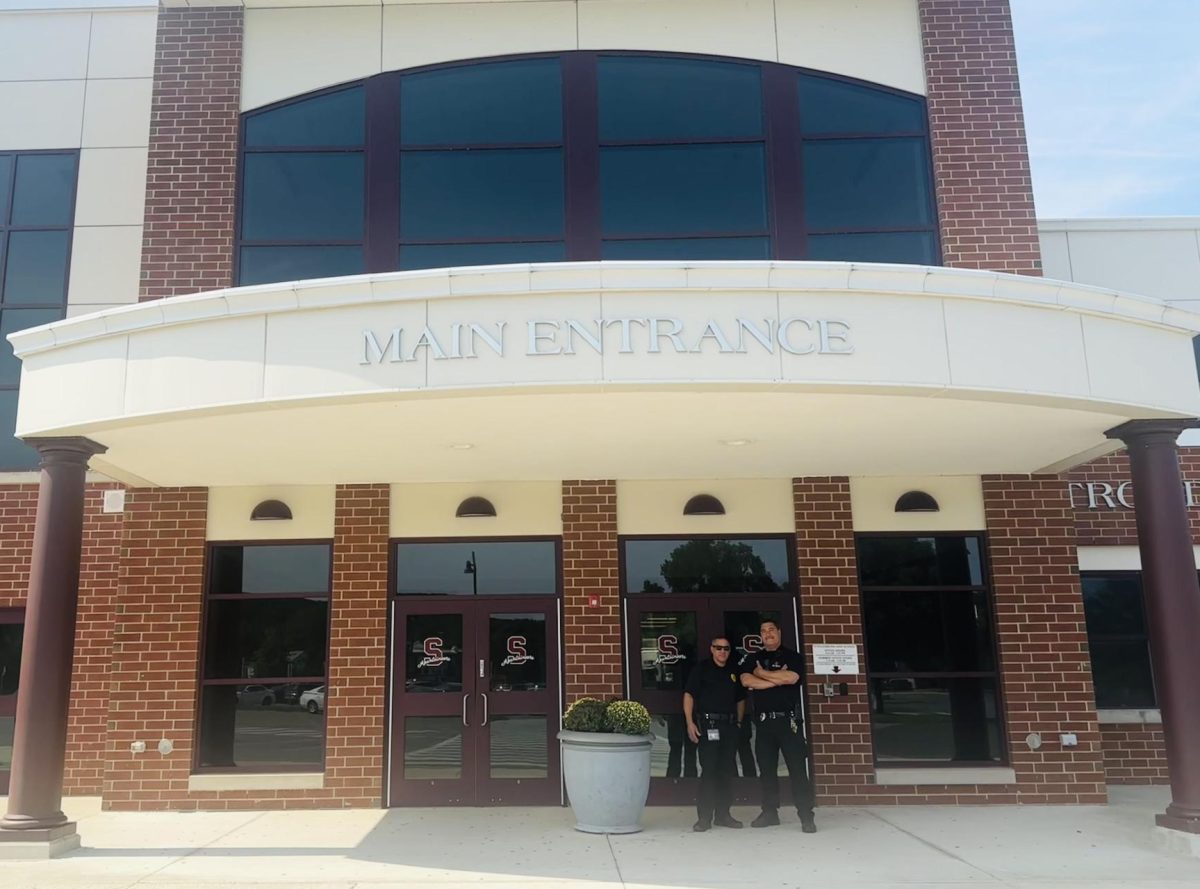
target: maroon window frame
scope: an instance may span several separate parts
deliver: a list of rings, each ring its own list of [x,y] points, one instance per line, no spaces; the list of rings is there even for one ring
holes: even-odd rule
[[[333,602],[333,541],[326,539],[285,539],[279,540],[227,541],[209,541],[206,546],[204,581],[204,598],[197,664],[197,689],[195,707],[196,742],[194,746],[192,768],[195,773],[278,773],[282,772],[323,773],[327,764],[328,720],[322,719],[322,754],[320,763],[309,766],[202,766],[203,740],[200,736],[204,725],[202,710],[205,688],[213,686],[308,684],[324,686],[326,703],[330,696],[328,676]],[[323,597],[327,601],[325,674],[319,676],[263,677],[220,679],[205,679],[206,657],[210,602],[222,600],[277,600],[300,599],[311,600]],[[256,546],[325,546],[330,552],[328,577],[325,593],[259,593],[215,594],[211,592],[212,579],[213,549],[231,547],[250,548]]]
[[[935,260],[940,262],[941,250],[927,111],[921,115],[923,125],[918,131],[868,131],[848,133],[801,134],[798,78],[802,75],[850,83],[876,92],[925,102],[924,96],[848,77],[775,63],[699,54],[613,50],[523,54],[458,61],[389,72],[295,97],[244,114],[240,131],[234,281],[241,282],[240,258],[243,246],[334,246],[350,242],[276,241],[247,241],[241,236],[245,154],[259,150],[278,152],[323,150],[360,151],[356,148],[296,145],[254,149],[245,147],[246,121],[256,115],[346,89],[363,86],[366,121],[363,246],[365,273],[381,273],[399,270],[401,243],[424,243],[404,240],[400,227],[400,162],[402,138],[398,109],[402,77],[436,70],[507,61],[554,58],[561,62],[563,109],[564,195],[566,261],[599,261],[603,240],[629,240],[621,236],[602,237],[600,215],[600,151],[598,99],[598,58],[614,56],[695,59],[753,66],[761,72],[764,136],[748,140],[743,138],[681,139],[680,143],[730,144],[765,141],[768,227],[762,234],[769,238],[772,260],[806,260],[809,230],[804,219],[803,144],[823,140],[914,138],[923,140],[929,174],[927,186],[934,217],[929,226],[908,227],[878,226],[814,230],[810,234],[867,234],[897,232],[929,232],[933,239]],[[552,239],[517,237],[508,240],[469,237],[451,240],[459,244],[518,244]],[[720,231],[691,231],[672,235],[659,233],[645,239],[698,239],[730,236]],[[469,149],[515,147],[507,143],[482,143]]]

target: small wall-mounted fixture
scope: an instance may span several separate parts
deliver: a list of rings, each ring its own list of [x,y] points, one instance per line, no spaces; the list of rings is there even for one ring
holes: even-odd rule
[[[683,509],[683,514],[688,516],[711,515],[724,515],[726,511],[721,501],[712,495],[704,494],[699,494],[688,500]]]
[[[940,507],[936,499],[926,492],[914,490],[902,494],[896,502],[894,511],[898,513],[917,512],[940,512]]]
[[[255,506],[251,514],[251,521],[292,520],[293,516],[291,509],[287,504],[279,500],[265,500]]]
[[[482,497],[475,496],[464,499],[457,508],[455,515],[460,518],[467,517],[495,517],[497,513],[495,507],[490,501]]]

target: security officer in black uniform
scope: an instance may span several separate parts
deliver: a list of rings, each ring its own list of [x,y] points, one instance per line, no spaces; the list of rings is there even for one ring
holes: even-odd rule
[[[732,779],[736,774],[735,758],[740,724],[744,716],[746,691],[738,679],[738,669],[730,662],[731,644],[727,638],[717,637],[711,640],[711,658],[699,663],[689,676],[683,698],[683,707],[689,739],[699,745],[700,783],[697,806],[698,818],[692,829],[697,832],[708,831],[713,824],[736,829],[744,826],[729,813],[732,802]]]
[[[778,759],[782,752],[790,775],[794,800],[804,833],[815,833],[813,788],[806,769],[806,746],[802,729],[800,705],[801,684],[804,667],[801,655],[783,646],[780,628],[775,621],[769,619],[762,622],[760,630],[763,648],[744,659],[741,666],[741,684],[751,690],[756,732],[755,748],[761,784],[762,810],[750,825],[755,828],[778,825],[779,790]]]

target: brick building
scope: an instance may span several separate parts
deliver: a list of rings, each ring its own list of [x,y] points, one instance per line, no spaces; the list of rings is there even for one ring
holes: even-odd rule
[[[57,794],[99,794],[111,810],[562,803],[558,714],[578,696],[632,696],[654,713],[651,803],[692,800],[697,766],[679,710],[681,682],[714,633],[751,652],[767,616],[806,657],[805,724],[818,803],[1104,803],[1107,783],[1172,783],[1175,801],[1159,823],[1193,831],[1200,822],[1200,703],[1182,677],[1198,665],[1185,633],[1200,620],[1193,544],[1200,544],[1200,461],[1185,432],[1200,409],[1195,357],[1199,221],[1036,222],[1008,3],[1000,0],[574,0],[203,5],[76,3],[55,12],[11,0],[0,12],[0,206],[0,326],[13,344],[0,379],[0,422],[26,440],[0,441],[0,789],[14,785],[0,836],[70,844]],[[822,672],[823,646],[853,646],[853,663],[840,676]],[[757,801],[749,723],[738,799]]]

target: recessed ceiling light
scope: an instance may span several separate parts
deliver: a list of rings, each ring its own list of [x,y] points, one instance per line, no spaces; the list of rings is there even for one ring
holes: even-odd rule
[[[753,443],[753,441],[748,439],[733,439],[729,440],[723,440],[721,443],[728,446],[735,447],[740,447],[749,445]]]
[[[473,443],[455,443],[450,445],[450,448],[456,450],[469,450],[475,447]]]

